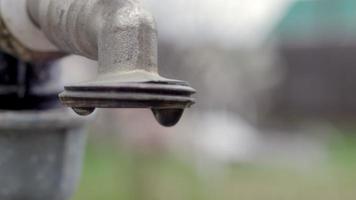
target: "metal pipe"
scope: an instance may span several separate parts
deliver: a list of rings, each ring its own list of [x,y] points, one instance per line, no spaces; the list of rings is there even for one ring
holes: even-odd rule
[[[150,13],[144,9],[141,1],[137,0],[32,0],[28,0],[27,4],[29,13],[32,19],[52,42],[63,51],[78,54],[94,60],[98,60],[100,77],[112,76],[118,73],[125,72],[158,73],[157,60],[157,33],[154,20]]]

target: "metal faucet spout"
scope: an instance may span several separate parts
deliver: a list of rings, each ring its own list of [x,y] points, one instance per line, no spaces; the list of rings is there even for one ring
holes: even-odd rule
[[[153,110],[156,118],[162,125],[169,126],[176,125],[185,108],[193,104],[195,100],[190,96],[196,91],[185,82],[163,78],[158,74],[157,53],[157,32],[154,17],[145,9],[140,0],[27,0],[28,13],[35,24],[41,29],[51,42],[64,52],[81,55],[94,60],[98,60],[98,75],[95,80],[66,87],[64,92],[60,96],[62,103],[74,109],[78,114],[85,115],[90,114],[96,108],[149,108]]]

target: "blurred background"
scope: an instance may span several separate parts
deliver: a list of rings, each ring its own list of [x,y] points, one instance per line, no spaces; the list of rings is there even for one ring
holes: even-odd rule
[[[159,57],[160,73],[166,77],[187,80],[199,92],[195,95],[197,103],[187,111],[179,125],[169,129],[160,127],[155,121],[149,110],[99,110],[89,127],[90,133],[83,177],[74,200],[165,200],[198,200],[313,199],[356,199],[356,129],[355,125],[356,105],[356,0],[163,0],[145,0],[156,18],[159,30]],[[89,65],[94,73],[82,76],[83,80],[91,78],[96,70],[96,63],[77,57],[71,57],[61,61],[67,83],[78,82],[78,76],[72,72],[75,68],[82,75],[81,66],[87,71]],[[72,67],[65,63],[70,60],[77,60],[78,66]]]

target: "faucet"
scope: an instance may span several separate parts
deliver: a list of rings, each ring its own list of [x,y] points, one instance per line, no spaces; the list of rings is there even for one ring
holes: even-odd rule
[[[148,108],[152,110],[155,117],[160,124],[167,127],[174,126],[180,119],[185,109],[195,103],[192,95],[196,92],[189,84],[183,81],[169,79],[162,77],[158,74],[157,47],[157,31],[155,22],[153,17],[145,8],[141,0],[15,0],[0,0],[1,6],[2,23],[0,20],[0,30],[2,25],[11,34],[5,46],[0,42],[0,48],[26,60],[36,61],[46,59],[59,58],[67,54],[76,54],[98,61],[98,74],[95,80],[87,82],[65,86],[64,92],[59,95],[61,102],[65,105],[72,108],[78,115],[89,115],[97,108]]]

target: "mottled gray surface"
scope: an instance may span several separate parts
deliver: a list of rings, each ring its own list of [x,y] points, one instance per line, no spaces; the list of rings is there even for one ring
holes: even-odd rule
[[[45,113],[26,113],[22,112],[16,113],[0,113],[0,200],[65,200],[70,198],[77,184],[81,170],[83,152],[85,140],[85,135],[82,128],[83,121],[77,120],[68,112],[56,111]],[[28,122],[32,120],[32,125]]]
[[[66,0],[62,1],[52,0],[28,0],[29,15],[51,41],[62,51],[84,56],[94,60],[98,60],[100,76],[111,76],[124,72],[136,70],[142,70],[153,73],[157,73],[158,69],[157,64],[157,34],[155,22],[151,14],[143,6],[141,0],[94,0],[88,1]]]

